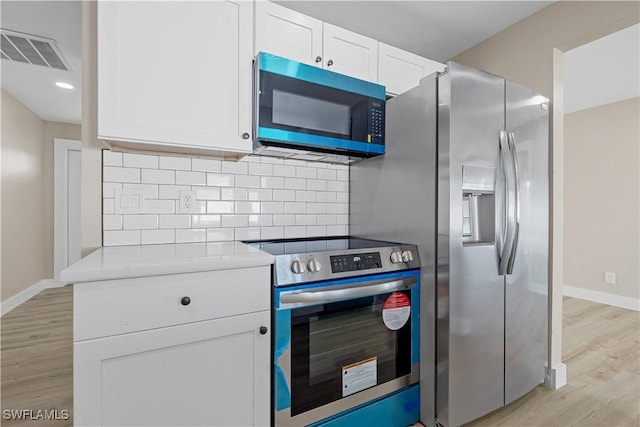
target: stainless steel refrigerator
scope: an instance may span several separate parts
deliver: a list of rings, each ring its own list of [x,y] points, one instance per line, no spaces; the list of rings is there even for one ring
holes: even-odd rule
[[[547,357],[549,218],[549,123],[548,100],[530,89],[496,76],[450,61],[445,72],[424,78],[419,86],[388,101],[386,105],[386,154],[350,166],[350,235],[418,244],[421,262],[421,421],[427,425],[457,426],[478,418],[519,398],[544,381]]]

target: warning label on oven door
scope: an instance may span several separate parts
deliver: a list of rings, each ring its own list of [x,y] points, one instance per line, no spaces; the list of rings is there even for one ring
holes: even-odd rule
[[[383,306],[382,315],[384,324],[391,330],[397,330],[404,326],[409,319],[411,310],[409,298],[404,294],[400,292],[394,292],[388,297]]]
[[[377,385],[377,357],[374,357],[349,365],[342,367],[342,376],[343,380],[342,395],[344,397],[371,387]]]

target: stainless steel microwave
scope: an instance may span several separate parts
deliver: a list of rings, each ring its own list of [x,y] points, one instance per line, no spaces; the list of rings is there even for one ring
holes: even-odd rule
[[[259,52],[254,63],[254,152],[262,155],[347,164],[364,158],[385,154],[385,86],[379,85],[263,52]]]

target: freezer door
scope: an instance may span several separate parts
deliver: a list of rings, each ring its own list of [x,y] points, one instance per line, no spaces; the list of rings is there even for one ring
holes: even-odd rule
[[[499,140],[500,131],[504,129],[504,79],[458,64],[450,62],[448,66],[449,72],[439,78],[438,164],[438,229],[437,378],[436,417],[443,425],[458,426],[484,415],[502,406],[504,401],[504,276],[499,276],[496,242],[496,181],[498,176]]]
[[[548,265],[549,241],[549,154],[548,150],[549,120],[547,99],[527,88],[512,82],[506,81],[506,125],[510,145],[514,148],[518,179],[518,233],[509,264],[510,274],[506,274],[505,301],[505,404],[512,402],[530,391],[544,380],[548,341],[547,336],[549,270]]]

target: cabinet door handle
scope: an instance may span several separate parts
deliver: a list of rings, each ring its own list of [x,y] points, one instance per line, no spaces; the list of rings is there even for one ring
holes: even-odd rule
[[[185,295],[180,301],[183,306],[185,306],[189,305],[191,301],[190,297],[186,296]]]
[[[317,56],[315,59],[315,62],[318,63],[322,61],[322,60],[321,56]]]
[[[259,329],[260,334],[264,335],[268,332],[268,328],[265,326],[261,326]]]
[[[327,62],[327,66],[329,66],[329,67],[333,65],[333,61],[331,59]]]
[[[250,134],[246,132],[242,134],[242,138],[245,139],[249,139],[250,135]]]

